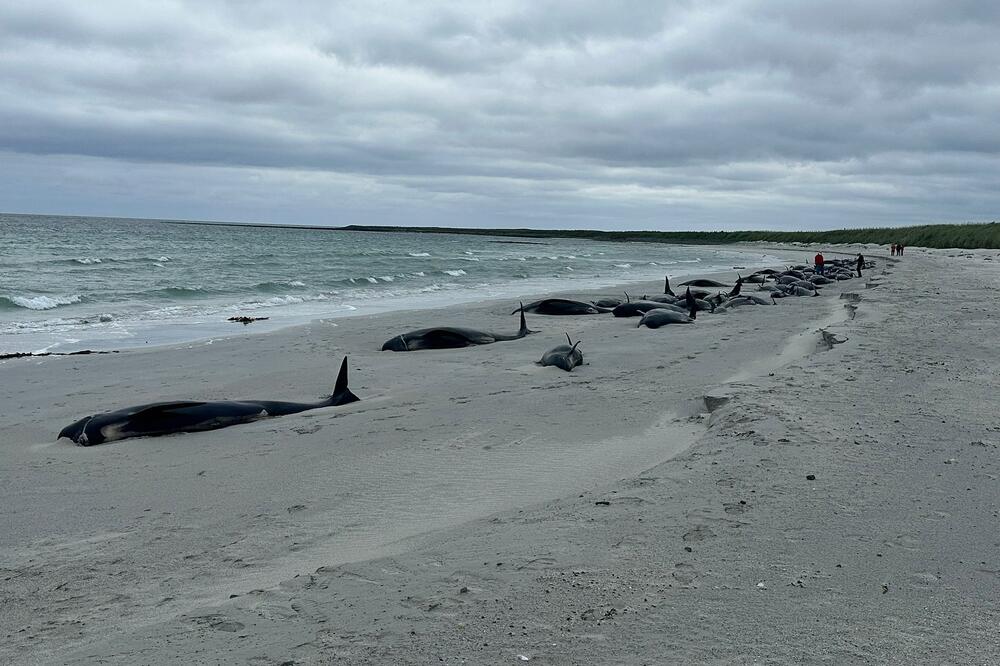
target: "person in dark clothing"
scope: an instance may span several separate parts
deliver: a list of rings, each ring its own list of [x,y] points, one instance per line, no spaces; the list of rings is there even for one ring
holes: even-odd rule
[[[903,255],[904,246],[900,244],[897,244],[897,253],[898,257]]]
[[[897,245],[894,242],[890,247],[890,252],[891,256],[895,256],[896,254]]]
[[[858,277],[862,277],[862,269],[865,264],[865,260],[863,254],[859,253],[857,259],[856,264],[858,275]]]
[[[822,253],[817,253],[814,258],[815,270],[815,274],[820,275],[824,275],[824,268],[825,260]]]

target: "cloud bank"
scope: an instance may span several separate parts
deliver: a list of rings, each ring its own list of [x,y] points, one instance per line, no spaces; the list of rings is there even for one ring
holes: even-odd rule
[[[547,1],[437,2],[106,1],[99,3],[39,0],[0,4],[0,210],[314,224],[414,224],[652,229],[817,228],[996,219],[1000,199],[1000,134],[995,126],[1000,92],[1000,4],[987,0],[898,0],[825,2],[760,0],[645,2]]]

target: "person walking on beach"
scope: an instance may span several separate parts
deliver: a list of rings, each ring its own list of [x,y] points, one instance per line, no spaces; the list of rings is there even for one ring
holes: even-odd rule
[[[857,259],[856,264],[858,275],[858,277],[862,277],[862,269],[865,264],[865,260],[863,254],[859,253]]]
[[[824,263],[825,261],[821,251],[814,256],[815,272],[818,275],[824,275]]]
[[[896,254],[897,245],[894,242],[890,247],[890,252],[891,256],[895,256]]]
[[[902,257],[904,248],[902,244],[897,244],[897,255]]]

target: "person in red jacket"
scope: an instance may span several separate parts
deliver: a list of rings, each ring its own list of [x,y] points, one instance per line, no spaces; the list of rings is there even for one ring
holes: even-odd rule
[[[822,253],[817,253],[814,258],[815,270],[816,275],[824,275],[824,268],[825,260]]]

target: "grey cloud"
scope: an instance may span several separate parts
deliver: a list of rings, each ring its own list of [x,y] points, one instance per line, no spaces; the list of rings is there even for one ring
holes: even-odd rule
[[[53,197],[55,178],[34,178],[15,198],[29,212],[59,200],[60,211],[141,214],[141,196],[106,196],[112,208],[101,209],[100,191],[128,181],[158,215],[229,218],[269,210],[238,194],[243,175],[300,214],[271,211],[277,218],[311,216],[318,222],[332,219],[317,192],[362,221],[437,220],[462,223],[621,227],[686,225],[834,224],[838,212],[851,212],[850,223],[989,218],[999,201],[992,184],[1000,177],[1000,136],[993,129],[1000,87],[1000,5],[984,1],[815,2],[756,0],[703,3],[601,2],[371,3],[183,2],[171,4],[40,2],[0,5],[0,155],[6,174],[28,163],[37,175],[66,165],[92,164],[77,211],[63,193]],[[217,182],[232,207],[203,200],[192,183]],[[186,184],[175,188],[137,187],[139,173]],[[82,178],[84,171],[71,167],[60,183]]]

